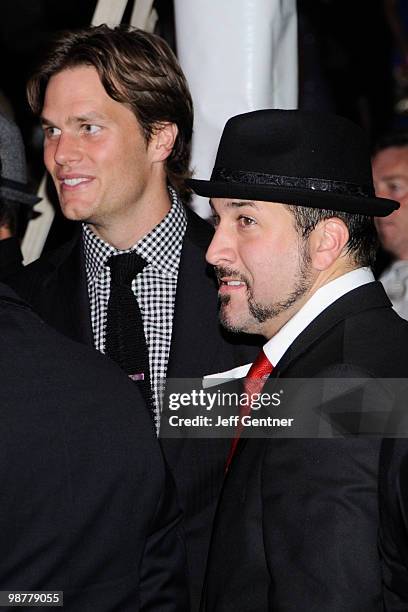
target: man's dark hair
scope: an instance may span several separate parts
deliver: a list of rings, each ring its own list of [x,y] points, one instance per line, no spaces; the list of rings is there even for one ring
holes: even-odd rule
[[[49,50],[45,59],[28,82],[27,93],[30,106],[34,113],[40,114],[43,106],[46,87],[51,77],[65,69],[84,65],[93,66],[97,71],[103,86],[111,98],[128,106],[135,115],[142,129],[147,143],[156,129],[166,122],[176,123],[178,130],[178,134],[172,151],[167,160],[167,174],[169,183],[183,196],[187,197],[190,192],[183,181],[190,176],[189,166],[193,119],[193,105],[186,79],[174,54],[166,42],[160,37],[129,26],[119,26],[113,29],[105,25],[75,31],[65,32],[59,35]]]
[[[365,215],[313,208],[291,205],[287,206],[292,213],[295,221],[295,227],[301,237],[306,239],[315,228],[320,221],[326,220],[334,217],[342,220],[345,224],[349,233],[349,239],[347,245],[347,251],[357,266],[368,266],[372,267],[374,265],[379,244],[373,217]]]
[[[373,150],[373,155],[385,149],[392,147],[403,147],[408,146],[408,128],[395,128],[385,133],[378,139],[374,145]]]

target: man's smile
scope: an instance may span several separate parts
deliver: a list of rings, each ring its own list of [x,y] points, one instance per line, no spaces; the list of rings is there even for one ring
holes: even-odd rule
[[[61,187],[63,191],[67,190],[69,191],[78,189],[80,187],[84,187],[89,185],[94,179],[92,176],[82,175],[74,174],[76,175],[58,175],[57,177]]]
[[[224,294],[239,290],[247,287],[248,284],[241,274],[235,271],[225,269],[221,268],[215,268],[217,279],[219,283],[219,294]]]

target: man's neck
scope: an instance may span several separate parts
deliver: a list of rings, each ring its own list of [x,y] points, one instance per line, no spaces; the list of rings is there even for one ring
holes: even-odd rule
[[[400,261],[407,261],[408,259],[408,248],[403,248],[398,252],[393,254],[395,260]]]
[[[130,248],[134,245],[142,238],[153,230],[162,220],[167,215],[171,208],[171,199],[167,187],[161,194],[157,194],[150,197],[146,196],[143,201],[126,211],[126,214],[122,213],[116,217],[103,218],[94,223],[88,221],[88,224],[94,233],[99,236],[102,240],[113,246],[119,250],[125,250]]]

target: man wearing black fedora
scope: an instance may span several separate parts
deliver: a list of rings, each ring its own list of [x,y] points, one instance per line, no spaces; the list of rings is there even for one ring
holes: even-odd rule
[[[270,379],[367,378],[405,378],[408,374],[408,325],[392,310],[390,301],[370,270],[378,244],[372,215],[386,216],[399,206],[393,201],[374,197],[369,153],[362,130],[347,120],[334,116],[299,111],[261,110],[233,117],[225,125],[211,179],[189,181],[196,193],[211,198],[216,230],[206,256],[218,275],[221,323],[229,330],[263,335],[267,341],[254,363],[222,375],[226,377],[244,377],[244,390],[250,381]],[[378,514],[377,483],[380,437],[296,438],[242,439],[232,441],[227,474],[216,515],[202,602],[203,609],[213,612],[263,612],[270,610],[320,612],[370,612],[382,610],[380,559],[377,547]]]

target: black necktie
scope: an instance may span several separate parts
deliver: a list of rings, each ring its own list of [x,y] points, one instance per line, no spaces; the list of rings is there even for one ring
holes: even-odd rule
[[[110,257],[107,262],[111,272],[110,293],[107,315],[105,353],[118,364],[128,374],[130,378],[138,383],[149,407],[153,410],[153,405],[150,381],[149,366],[149,355],[143,325],[143,321],[137,300],[131,288],[132,282],[148,263],[134,251]]]

